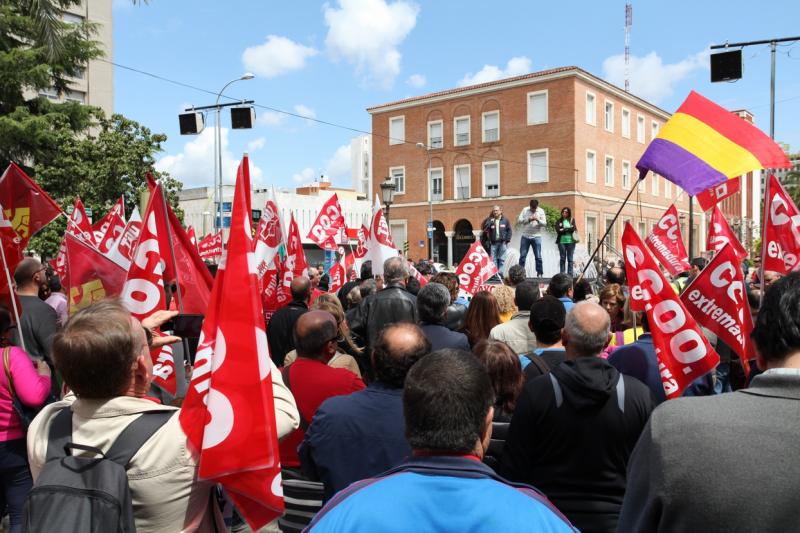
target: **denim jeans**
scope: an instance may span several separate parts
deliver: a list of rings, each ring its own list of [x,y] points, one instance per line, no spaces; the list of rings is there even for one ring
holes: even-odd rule
[[[503,262],[503,256],[506,250],[506,243],[501,241],[490,245],[491,250],[490,253],[492,260],[500,272],[502,270]]]
[[[10,516],[10,533],[21,533],[24,502],[33,485],[32,478],[29,470],[25,445],[25,438],[0,442],[0,483],[2,483],[2,492],[0,492],[0,507],[4,507]]]
[[[719,394],[727,392],[732,392],[732,388],[730,382],[730,363],[719,363],[715,371],[714,393]]]
[[[558,247],[560,258],[560,273],[566,273],[570,276],[573,276],[573,258],[575,247],[575,243],[558,243]]]
[[[532,245],[535,258],[536,272],[538,277],[543,277],[543,265],[541,249],[541,236],[527,237],[522,235],[521,240],[519,265],[525,267],[526,260],[529,249]]]

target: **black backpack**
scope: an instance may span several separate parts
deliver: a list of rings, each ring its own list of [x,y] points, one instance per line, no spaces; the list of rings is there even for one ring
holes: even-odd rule
[[[46,462],[33,488],[26,499],[23,515],[23,530],[29,533],[65,531],[92,533],[132,533],[136,531],[133,514],[132,503],[127,474],[127,465],[144,443],[178,411],[174,410],[145,412],[125,428],[105,455],[97,448],[72,442],[72,410],[64,407],[54,418],[49,431]],[[90,452],[95,456],[73,456],[72,449]]]

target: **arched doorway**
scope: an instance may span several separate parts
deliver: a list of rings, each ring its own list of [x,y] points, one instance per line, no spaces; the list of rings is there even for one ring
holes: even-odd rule
[[[459,219],[454,226],[453,249],[453,265],[458,265],[466,254],[475,239],[473,232],[473,227],[470,221],[466,219]]]
[[[447,238],[445,234],[445,229],[443,223],[436,219],[433,223],[434,229],[432,246],[433,248],[432,257],[435,262],[446,263],[447,261]]]

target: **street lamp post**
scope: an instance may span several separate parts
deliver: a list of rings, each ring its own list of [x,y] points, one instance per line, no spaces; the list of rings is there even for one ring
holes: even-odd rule
[[[384,181],[380,185],[382,201],[383,201],[385,208],[385,216],[388,226],[389,220],[389,216],[390,206],[392,205],[393,201],[394,192],[396,188],[396,184],[394,182],[391,177],[386,177]]]
[[[427,151],[428,160],[427,161],[427,179],[429,191],[428,190],[429,218],[426,230],[427,232],[428,239],[429,259],[433,259],[434,234],[433,227],[433,209],[432,205],[433,189],[433,180],[431,172],[431,156],[430,151],[431,147],[424,144],[425,143],[417,142],[416,146]]]

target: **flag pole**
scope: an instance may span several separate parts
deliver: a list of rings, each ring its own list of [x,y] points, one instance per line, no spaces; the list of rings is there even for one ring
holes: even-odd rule
[[[597,254],[602,247],[606,238],[610,233],[614,226],[623,209],[631,197],[634,191],[638,189],[638,183],[646,178],[647,171],[640,172],[639,179],[634,183],[619,208],[610,224],[606,226],[606,231],[602,237],[598,242],[597,246],[591,255],[577,281],[582,280]],[[599,269],[597,274],[600,275]]]
[[[184,314],[184,308],[182,299],[179,275],[176,262],[173,238],[171,232],[171,223],[165,197],[164,187],[159,184],[159,187],[161,191],[161,200],[165,218],[165,225],[167,233],[167,239],[169,243],[172,267],[175,274],[175,280],[177,285],[176,289],[179,313]]]
[[[0,256],[2,257],[3,267],[8,285],[12,308],[14,314],[15,322],[18,326],[17,331],[23,351],[27,351],[25,345],[23,332],[20,326],[20,315],[17,304],[15,291],[13,287],[12,281],[5,254],[4,247],[0,242]]]

